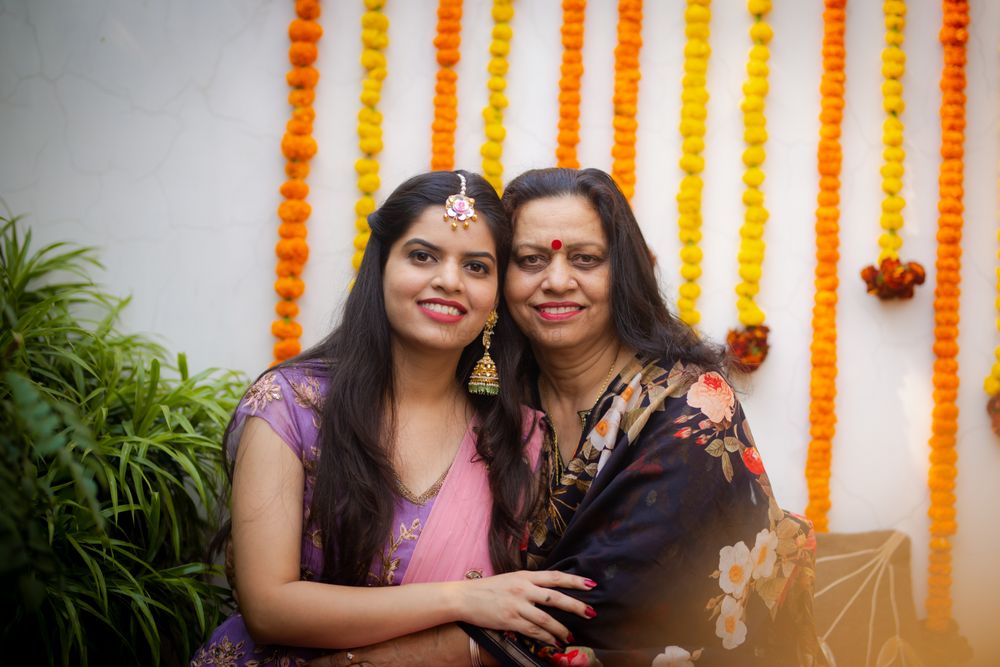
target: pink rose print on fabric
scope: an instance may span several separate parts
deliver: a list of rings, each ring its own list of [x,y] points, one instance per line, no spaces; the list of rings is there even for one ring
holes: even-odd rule
[[[734,413],[735,405],[735,397],[732,389],[722,376],[715,372],[710,372],[701,375],[696,383],[692,385],[687,394],[687,402],[689,406],[699,409],[714,423],[719,423],[731,419]]]

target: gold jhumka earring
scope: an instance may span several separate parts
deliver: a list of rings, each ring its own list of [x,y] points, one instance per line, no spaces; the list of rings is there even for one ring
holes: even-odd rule
[[[471,374],[468,387],[470,393],[480,395],[495,395],[499,393],[500,383],[496,365],[489,353],[492,336],[498,317],[496,310],[492,310],[489,315],[483,331],[482,340],[484,348],[484,354],[476,364]]]

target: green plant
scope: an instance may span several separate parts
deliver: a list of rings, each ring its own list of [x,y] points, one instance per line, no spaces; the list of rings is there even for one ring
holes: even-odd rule
[[[93,250],[56,243],[32,252],[30,230],[21,234],[19,220],[0,218],[0,526],[0,656],[29,651],[48,664],[169,664],[183,662],[220,619],[228,602],[228,590],[213,583],[219,568],[207,562],[208,543],[216,527],[214,510],[226,487],[220,449],[223,432],[244,383],[235,373],[209,372],[189,375],[183,354],[172,367],[162,347],[142,336],[124,334],[117,329],[118,315],[128,302],[102,291],[89,277],[89,270],[99,266]]]

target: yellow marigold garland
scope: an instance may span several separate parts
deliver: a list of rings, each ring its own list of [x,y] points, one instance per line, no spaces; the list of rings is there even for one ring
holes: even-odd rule
[[[827,514],[831,504],[829,483],[832,447],[836,426],[835,404],[837,367],[836,307],[838,282],[837,263],[839,256],[839,196],[842,155],[840,140],[844,104],[845,62],[844,38],[846,0],[824,0],[823,72],[820,87],[821,96],[820,137],[817,156],[820,179],[816,215],[816,250],[815,291],[812,324],[810,398],[810,440],[805,471],[809,498],[806,513],[817,531],[825,532],[829,529]]]
[[[439,0],[438,10],[437,34],[434,41],[438,66],[436,77],[434,104],[434,119],[432,123],[431,170],[453,170],[455,161],[455,133],[458,114],[457,105],[457,74],[454,68],[460,59],[462,0]]]
[[[383,147],[381,123],[382,115],[377,109],[381,96],[382,82],[387,75],[386,60],[383,52],[388,44],[389,20],[382,11],[386,0],[363,0],[366,8],[361,20],[361,39],[363,47],[360,63],[365,70],[360,96],[361,108],[358,114],[358,133],[361,156],[355,163],[358,180],[358,187],[361,194],[355,206],[357,233],[354,240],[355,252],[351,260],[355,272],[359,269],[370,234],[367,217],[376,207],[374,196],[380,186],[378,155]]]
[[[935,323],[932,428],[929,475],[930,505],[928,513],[931,520],[927,599],[925,604],[928,629],[942,633],[951,629],[951,537],[957,530],[954,492],[957,460],[956,442],[958,407],[956,403],[959,385],[958,366],[959,307],[964,184],[965,74],[967,32],[969,9],[967,0],[943,0],[943,25],[939,35],[944,48],[944,66],[940,83],[942,93],[941,116],[941,161],[939,171],[939,190],[935,301]]]
[[[680,132],[682,139],[682,156],[678,165],[684,172],[677,197],[681,268],[681,280],[677,303],[678,317],[691,326],[699,324],[700,314],[696,307],[701,291],[697,281],[701,274],[702,251],[700,247],[702,218],[701,207],[703,183],[701,175],[704,169],[704,159],[701,154],[704,149],[705,124],[709,96],[706,87],[706,75],[711,48],[709,44],[710,0],[688,0],[685,12],[685,37]]]
[[[764,193],[760,189],[765,177],[762,167],[766,156],[765,147],[767,136],[764,109],[768,86],[769,43],[774,33],[765,18],[771,9],[771,0],[749,0],[748,9],[754,19],[749,33],[754,46],[750,49],[747,66],[747,79],[743,87],[744,98],[741,106],[744,116],[744,139],[746,146],[742,157],[745,167],[743,178],[746,188],[743,195],[745,218],[740,230],[740,244],[738,255],[740,281],[736,286],[738,319],[744,328],[728,331],[727,342],[736,360],[748,371],[757,369],[767,356],[769,328],[764,324],[765,315],[756,302],[765,250],[763,235],[768,212],[764,205]]]
[[[503,188],[503,166],[501,160],[506,132],[503,123],[503,111],[508,105],[508,100],[505,94],[508,65],[507,57],[510,51],[510,44],[513,34],[511,24],[514,14],[513,0],[493,0],[492,15],[494,23],[490,48],[491,58],[488,65],[488,87],[490,92],[488,105],[483,109],[486,139],[481,148],[483,176],[499,193]]]
[[[897,254],[903,242],[899,232],[904,222],[902,211],[906,204],[901,195],[904,171],[903,124],[900,117],[905,107],[902,96],[902,77],[905,65],[905,53],[903,49],[906,7],[905,0],[885,0],[883,6],[886,46],[882,52],[882,72],[885,80],[882,86],[883,106],[886,116],[883,126],[883,164],[881,171],[884,196],[880,221],[884,231],[879,238],[880,252],[877,265],[868,265],[860,273],[867,286],[867,291],[883,300],[912,298],[915,287],[925,281],[925,269],[917,262],[901,263]]]
[[[642,0],[619,0],[618,7],[617,44],[615,50],[615,69],[613,103],[614,107],[613,125],[614,137],[611,174],[629,201],[634,194],[635,180],[636,133],[638,125],[636,120],[639,82],[641,77],[639,55],[642,44],[642,29],[643,7]]]
[[[582,52],[584,35],[584,18],[586,7],[586,0],[562,0],[563,22],[561,29],[561,38],[563,47],[559,86],[559,110],[558,135],[556,153],[557,167],[579,169],[576,147],[579,143],[581,86],[583,72]]]
[[[287,178],[279,190],[284,200],[278,207],[280,239],[274,248],[277,256],[275,291],[280,298],[274,309],[279,319],[272,321],[271,332],[277,339],[272,348],[274,364],[296,356],[301,350],[302,326],[295,320],[300,311],[296,300],[304,293],[305,285],[302,276],[309,253],[306,223],[312,209],[306,201],[309,189],[305,181],[309,172],[309,161],[318,149],[312,134],[314,89],[319,79],[319,71],[312,66],[318,54],[317,43],[324,33],[319,23],[320,5],[319,0],[298,0],[295,6],[297,18],[289,24],[289,60],[292,67],[286,74],[286,80],[291,89],[288,98],[292,111],[281,145],[286,162],[285,170]]]

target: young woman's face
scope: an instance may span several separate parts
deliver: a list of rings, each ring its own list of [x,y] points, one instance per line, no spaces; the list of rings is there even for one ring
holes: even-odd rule
[[[460,350],[478,337],[498,299],[498,272],[495,243],[486,222],[481,219],[470,224],[469,228],[453,230],[449,223],[443,221],[444,206],[431,206],[426,209],[390,248],[383,275],[383,292],[387,315],[396,342],[408,347],[430,351]]]
[[[505,296],[513,318],[537,350],[569,349],[603,343],[614,336],[610,297],[610,272],[607,241],[599,216],[585,198],[573,195],[532,200],[521,207],[515,217],[512,255],[504,287]]]

